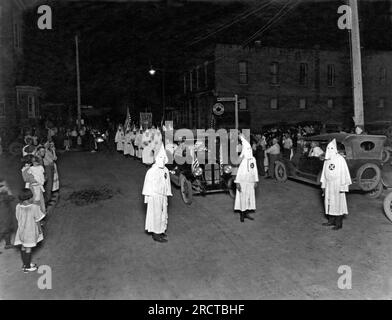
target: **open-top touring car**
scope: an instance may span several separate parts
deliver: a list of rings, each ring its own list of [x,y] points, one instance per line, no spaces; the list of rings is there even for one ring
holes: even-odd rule
[[[208,149],[207,137],[194,139],[182,139],[172,155],[173,163],[167,165],[170,172],[170,178],[172,183],[176,186],[180,188],[183,201],[187,204],[191,204],[193,199],[193,195],[205,195],[209,193],[222,192],[228,192],[232,198],[234,198],[236,189],[234,181],[237,168],[237,164],[223,163],[221,155],[221,150],[218,137],[216,140],[215,150]],[[208,157],[211,152],[217,152],[213,162],[208,161]]]
[[[280,159],[275,162],[275,176],[278,182],[283,182],[290,178],[317,185],[319,185],[323,166],[323,156],[317,157],[309,156],[312,142],[325,151],[328,143],[336,138],[338,152],[344,156],[348,165],[353,184],[350,186],[350,190],[361,190],[367,192],[370,197],[378,197],[382,191],[381,173],[383,153],[383,149],[386,137],[379,135],[362,135],[342,133],[332,133],[328,134],[318,135],[304,138],[303,143],[298,146],[297,150],[291,159]]]

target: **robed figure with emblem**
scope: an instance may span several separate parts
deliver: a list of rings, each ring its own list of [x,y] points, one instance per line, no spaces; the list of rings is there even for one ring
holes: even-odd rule
[[[151,168],[147,172],[145,178],[142,194],[144,195],[144,201],[147,205],[147,211],[145,225],[145,230],[150,233],[152,233],[153,240],[160,242],[168,242],[167,237],[165,232],[167,228],[168,216],[167,208],[168,204],[168,196],[172,196],[171,186],[169,172],[165,165],[168,161],[168,160],[164,146],[161,144],[159,151],[155,157],[155,161]]]
[[[249,215],[250,211],[256,210],[255,188],[257,187],[258,179],[258,172],[256,162],[256,160],[253,155],[252,147],[241,133],[240,137],[242,144],[242,150],[240,155],[241,161],[237,173],[235,180],[236,186],[237,187],[234,208],[235,211],[240,211],[240,221],[243,222],[245,218],[252,220],[255,219]]]
[[[343,216],[348,214],[348,211],[345,193],[349,191],[349,186],[352,183],[349,170],[345,158],[338,153],[336,141],[335,139],[328,144],[325,156],[325,159],[320,181],[324,196],[325,213],[328,218],[328,222],[323,224],[327,226],[334,226],[333,229],[336,230],[341,229],[343,224]]]

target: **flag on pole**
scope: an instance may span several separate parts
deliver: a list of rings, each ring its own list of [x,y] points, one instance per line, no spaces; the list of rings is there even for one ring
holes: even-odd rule
[[[211,114],[210,128],[215,129],[216,124],[216,120],[214,114]]]
[[[198,162],[196,151],[194,147],[192,151],[193,152],[193,156],[192,169],[192,173],[198,166],[199,168],[199,160]]]
[[[132,120],[131,117],[129,110],[129,107],[127,107],[127,113],[125,122],[124,126],[125,130],[130,129],[131,121]]]

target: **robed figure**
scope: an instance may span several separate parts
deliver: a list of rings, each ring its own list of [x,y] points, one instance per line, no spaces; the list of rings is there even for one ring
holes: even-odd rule
[[[122,125],[119,125],[118,129],[115,136],[115,142],[117,147],[117,151],[124,151],[124,147],[125,137]]]
[[[154,150],[152,142],[153,138],[153,134],[151,130],[147,130],[143,133],[142,140],[143,147],[142,156],[142,160],[143,164],[148,165],[146,166],[153,164],[154,160],[154,156],[153,151]]]
[[[345,193],[349,191],[349,187],[352,183],[349,170],[345,158],[339,154],[337,149],[336,140],[334,139],[327,146],[323,168],[320,180],[324,195],[325,214],[328,216],[328,222],[322,225],[333,226],[333,229],[336,230],[342,228],[344,215],[348,214],[346,198]]]
[[[256,160],[253,156],[252,147],[242,134],[240,137],[242,144],[242,149],[240,157],[241,161],[239,166],[235,180],[236,186],[237,187],[235,201],[234,210],[240,211],[240,221],[244,223],[244,218],[252,220],[254,219],[249,215],[250,211],[256,210],[255,188],[257,187],[258,179],[258,173]]]
[[[167,242],[167,238],[165,232],[167,228],[168,216],[167,208],[168,204],[168,196],[172,196],[170,178],[169,172],[165,165],[168,161],[168,159],[163,144],[161,144],[160,150],[156,156],[154,165],[148,170],[146,174],[142,194],[145,196],[144,201],[147,205],[147,211],[145,225],[145,231],[152,233],[153,240],[160,242]]]

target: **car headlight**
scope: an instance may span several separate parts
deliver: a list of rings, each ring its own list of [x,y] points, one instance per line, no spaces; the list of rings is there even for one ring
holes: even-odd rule
[[[201,176],[203,172],[203,171],[201,167],[196,167],[198,168],[195,168],[193,172],[194,176]]]
[[[223,168],[224,173],[227,174],[228,174],[232,172],[232,166],[228,165],[225,165]]]

